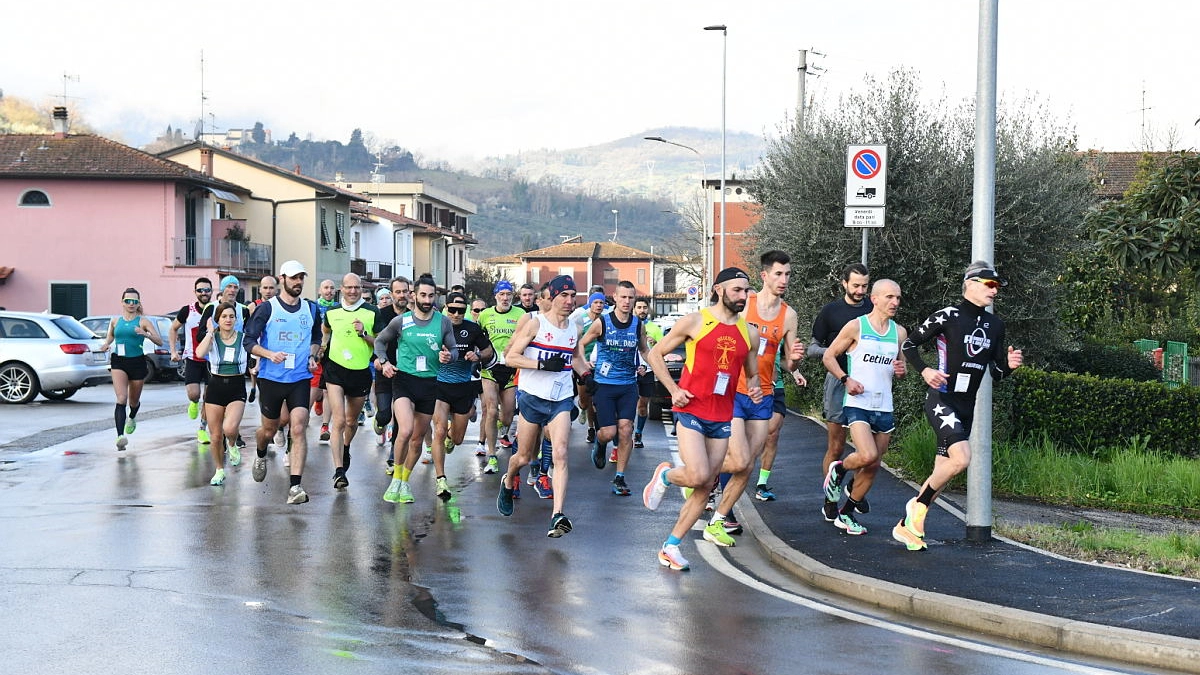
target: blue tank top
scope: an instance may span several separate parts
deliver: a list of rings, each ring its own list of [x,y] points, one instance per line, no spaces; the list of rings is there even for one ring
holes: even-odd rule
[[[135,329],[139,326],[142,317],[138,315],[132,320],[127,320],[122,317],[117,317],[114,329],[114,354],[125,357],[140,357],[144,355],[144,337],[135,333]]]
[[[614,320],[614,313],[610,312],[601,316],[598,320],[603,322],[603,336],[597,343],[594,377],[596,382],[602,384],[636,384],[637,376],[639,335],[641,323],[639,317],[631,315],[629,323],[626,327],[619,327]]]
[[[311,373],[308,366],[313,328],[317,320],[313,304],[309,301],[302,299],[298,311],[289,311],[276,297],[269,300],[271,313],[258,343],[268,350],[282,352],[291,356],[289,360],[277,364],[266,358],[260,360],[259,377],[270,381],[289,384],[311,378]]]

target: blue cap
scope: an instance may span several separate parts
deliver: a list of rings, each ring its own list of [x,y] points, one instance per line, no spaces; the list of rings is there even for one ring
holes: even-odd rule
[[[515,292],[514,286],[510,281],[502,279],[496,283],[493,290],[493,294],[497,294],[503,291]]]
[[[606,302],[606,296],[602,293],[592,293],[588,299],[588,305],[596,301]]]
[[[240,282],[236,277],[231,275],[227,275],[220,280],[219,290],[223,291],[227,287],[230,285],[240,286]]]

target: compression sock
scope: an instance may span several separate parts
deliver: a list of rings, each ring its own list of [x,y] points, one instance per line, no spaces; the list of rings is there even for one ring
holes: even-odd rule
[[[636,433],[642,434],[647,421],[647,416],[637,415],[636,418]]]
[[[757,485],[767,485],[771,472],[770,470],[764,469],[760,469],[758,481]]]
[[[115,404],[114,419],[118,436],[124,435],[125,431],[124,432],[126,421],[126,405],[117,403],[119,404]]]
[[[926,486],[917,499],[917,501],[927,506],[927,507],[931,505],[936,495],[937,491],[930,486]]]

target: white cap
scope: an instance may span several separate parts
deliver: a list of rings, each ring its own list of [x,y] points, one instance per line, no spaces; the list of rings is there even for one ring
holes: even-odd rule
[[[295,260],[288,260],[282,264],[279,271],[282,276],[294,277],[303,274],[307,274],[306,270],[300,262]]]

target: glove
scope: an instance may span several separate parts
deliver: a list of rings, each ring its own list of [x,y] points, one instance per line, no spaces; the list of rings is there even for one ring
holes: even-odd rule
[[[598,384],[595,380],[592,372],[589,372],[580,377],[580,381],[584,385],[585,389],[589,395],[595,394],[598,388]]]
[[[538,362],[538,369],[541,370],[551,372],[561,372],[565,369],[566,365],[565,359],[559,355],[555,355]]]

